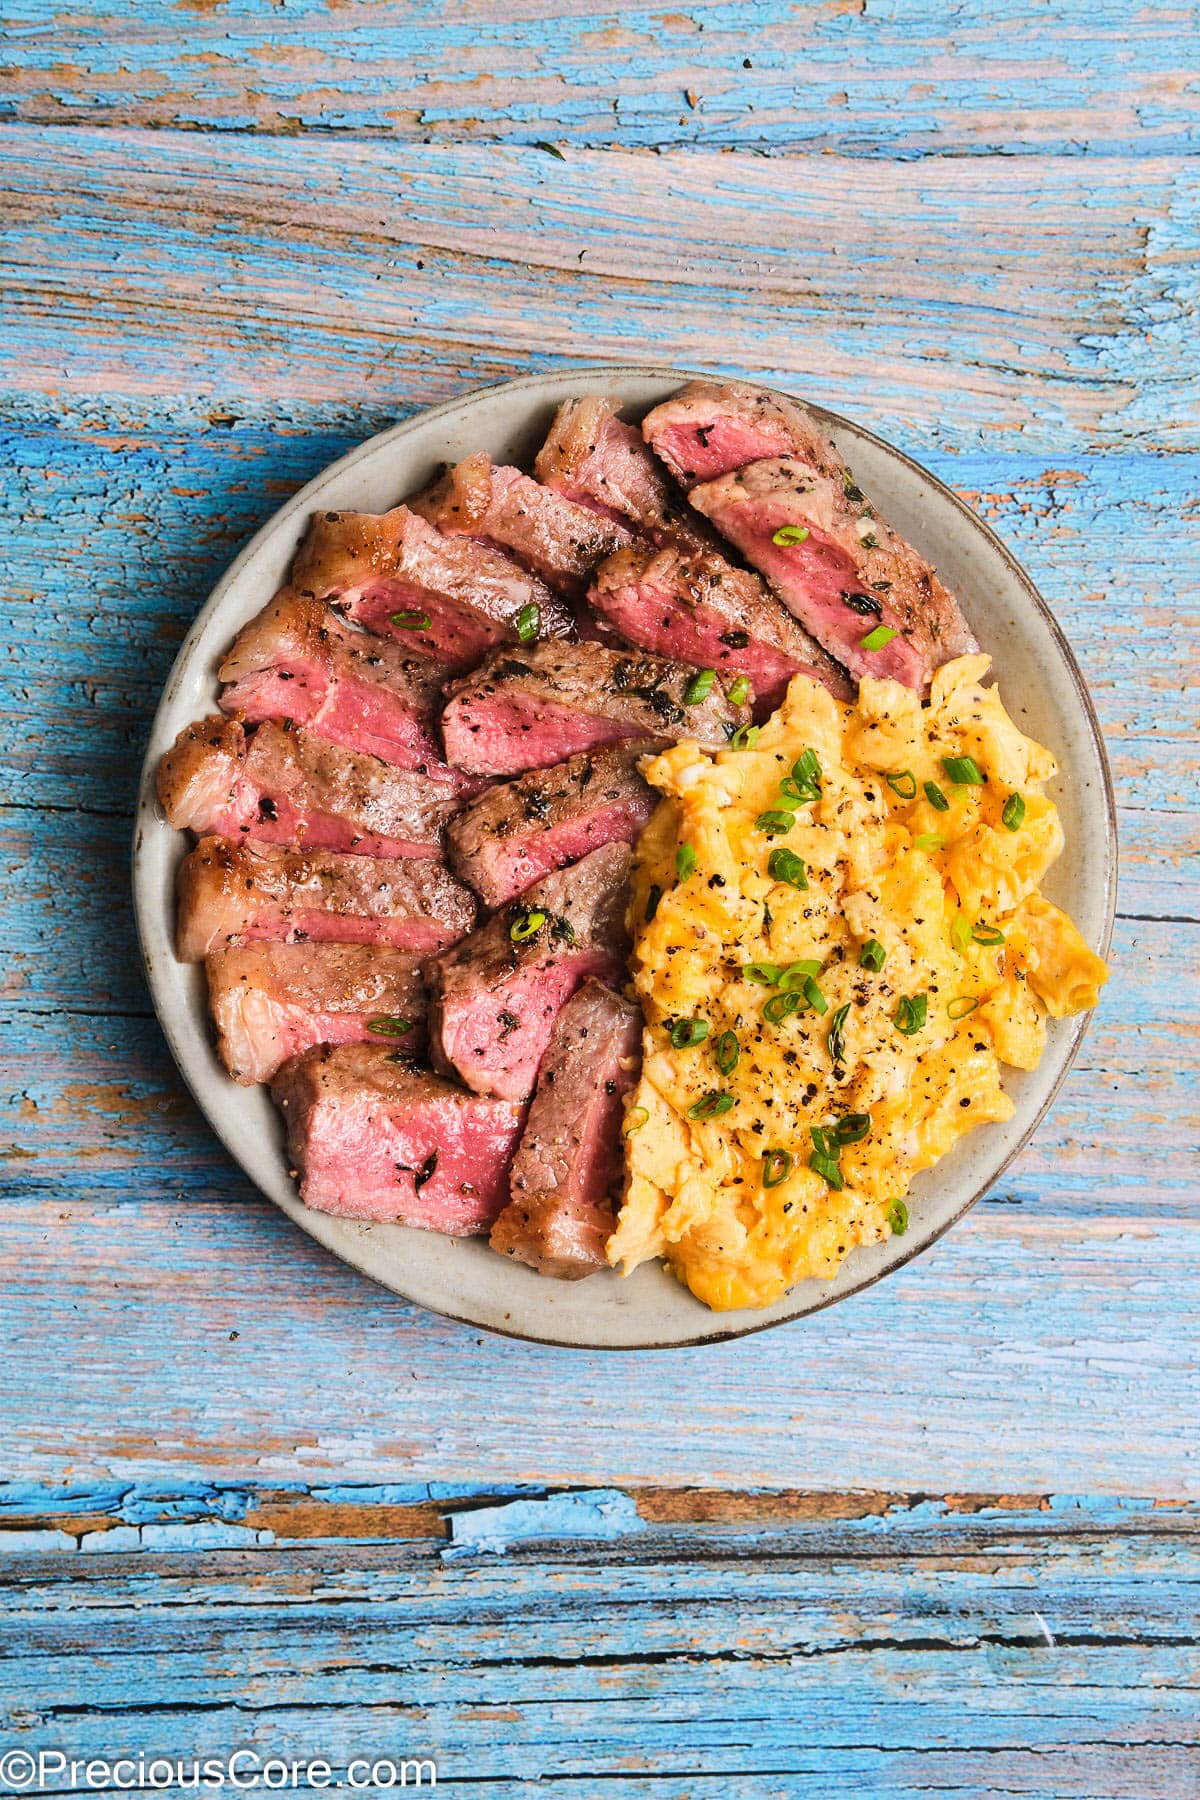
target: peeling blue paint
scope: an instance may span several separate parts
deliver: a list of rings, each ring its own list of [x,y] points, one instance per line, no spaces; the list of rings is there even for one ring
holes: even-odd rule
[[[616,1489],[602,1488],[549,1495],[544,1498],[516,1500],[503,1505],[449,1513],[451,1540],[441,1553],[446,1561],[473,1554],[503,1554],[515,1546],[536,1541],[615,1540],[646,1530],[632,1497]]]

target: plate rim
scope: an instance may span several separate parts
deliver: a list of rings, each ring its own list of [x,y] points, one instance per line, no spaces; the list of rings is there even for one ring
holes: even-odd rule
[[[475,387],[411,415],[360,442],[312,476],[259,527],[218,577],[181,641],[151,717],[137,785],[132,835],[130,876],[138,949],[155,1016],[179,1075],[207,1125],[258,1194],[297,1225],[322,1250],[406,1303],[455,1323],[513,1341],[590,1354],[688,1350],[723,1344],[803,1322],[873,1287],[928,1252],[981,1201],[1032,1140],[1070,1074],[1096,1009],[1078,1015],[1064,1048],[1057,1075],[1022,1136],[982,1185],[930,1234],[887,1265],[829,1293],[802,1312],[683,1337],[638,1343],[585,1343],[490,1322],[403,1293],[348,1250],[328,1242],[312,1222],[326,1216],[305,1206],[298,1193],[290,1206],[260,1188],[191,1082],[174,1025],[160,1002],[154,959],[148,940],[151,899],[141,875],[145,824],[156,824],[155,777],[160,753],[155,747],[159,717],[172,699],[207,623],[258,551],[298,514],[311,510],[323,486],[420,426],[450,416],[489,396],[515,395],[553,380],[644,379],[679,384],[692,380],[746,379],[673,366],[584,363]],[[1028,571],[991,525],[930,469],[877,432],[834,409],[752,376],[751,383],[803,405],[820,419],[862,437],[929,484],[969,528],[997,553],[1053,638],[1069,677],[1100,771],[1104,814],[1102,927],[1097,954],[1107,959],[1115,923],[1119,840],[1115,794],[1107,748],[1096,707],[1068,637]]]

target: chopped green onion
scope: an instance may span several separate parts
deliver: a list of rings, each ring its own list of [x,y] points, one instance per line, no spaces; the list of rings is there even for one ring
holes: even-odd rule
[[[763,1007],[763,1019],[772,1024],[778,1024],[795,1012],[800,1004],[800,995],[793,991],[776,993]]]
[[[389,623],[397,628],[420,630],[428,630],[432,624],[430,614],[414,610],[404,610],[389,615]]]
[[[732,1073],[737,1066],[740,1056],[740,1045],[736,1034],[731,1030],[726,1030],[715,1040],[714,1055],[720,1073],[727,1076]]]
[[[887,784],[898,797],[907,800],[913,799],[917,791],[916,779],[912,772],[907,770],[888,773],[884,776]]]
[[[850,1003],[847,1002],[837,1008],[833,1016],[827,1038],[827,1045],[832,1063],[836,1066],[843,1062],[845,1051],[844,1028],[850,1009]]]
[[[985,786],[986,778],[972,757],[963,755],[962,757],[945,757],[941,759],[941,764],[951,782],[956,785],[965,786]]]
[[[860,951],[859,964],[872,972],[878,973],[884,965],[887,953],[885,947],[877,940],[872,938],[862,945]]]
[[[869,1113],[848,1114],[838,1121],[832,1129],[832,1136],[835,1143],[843,1147],[863,1141],[870,1133],[872,1121]]]
[[[809,1129],[814,1148],[821,1155],[833,1155],[829,1139],[830,1135],[825,1129],[813,1126]]]
[[[649,1120],[650,1114],[647,1108],[640,1106],[629,1110],[625,1117],[623,1128],[624,1135],[631,1135],[642,1128]]]
[[[743,725],[734,732],[730,739],[730,748],[736,750],[753,748],[757,741],[760,734],[760,727],[752,725]]]
[[[531,602],[520,609],[515,618],[515,627],[518,638],[523,643],[533,641],[538,636],[541,620],[540,606],[535,602]]]
[[[1018,792],[1012,792],[1006,801],[1002,811],[1002,822],[1006,829],[1015,833],[1020,827],[1024,821],[1026,813],[1026,805],[1023,796]]]
[[[708,1020],[697,1018],[675,1020],[671,1026],[669,1034],[672,1047],[679,1049],[691,1047],[704,1041],[709,1036],[710,1026]]]
[[[730,685],[727,691],[728,700],[731,704],[739,707],[747,703],[751,690],[751,684],[748,678],[744,676],[738,676]]]
[[[516,943],[524,942],[534,937],[545,924],[547,917],[545,911],[534,911],[522,912],[513,922],[510,927],[510,940]]]
[[[945,812],[949,810],[949,802],[941,788],[934,781],[928,780],[923,783],[925,796],[930,805],[938,812]]]
[[[908,1211],[904,1200],[895,1200],[888,1209],[887,1220],[893,1234],[897,1236],[906,1234],[908,1224]]]
[[[794,778],[789,776],[781,779],[780,784],[780,792],[786,799],[799,803],[811,798]]]
[[[769,835],[776,835],[789,831],[795,825],[795,817],[793,813],[779,809],[771,809],[760,814],[755,821],[755,828]]]
[[[802,785],[818,786],[821,776],[821,769],[818,757],[811,748],[807,748],[795,762],[791,771],[793,778]]]
[[[371,1034],[400,1037],[405,1035],[412,1029],[413,1021],[404,1017],[381,1015],[367,1020],[366,1028]]]
[[[793,991],[802,987],[805,980],[819,976],[823,965],[817,960],[806,959],[790,963],[780,970],[777,980],[782,991]]]
[[[795,853],[783,846],[771,851],[768,860],[768,872],[773,879],[791,886],[798,890],[807,890],[808,884],[805,862]]]
[[[927,997],[923,992],[914,996],[901,998],[894,1016],[895,1027],[904,1035],[913,1035],[925,1025],[927,1017]]]
[[[965,955],[970,947],[972,935],[972,929],[970,921],[961,913],[955,916],[951,929],[951,939],[954,946],[960,953]]]
[[[770,986],[778,985],[781,975],[780,965],[769,962],[753,962],[743,966],[742,973],[746,979],[759,985]]]
[[[663,895],[663,889],[656,884],[649,887],[644,916],[645,922],[650,923],[655,917]]]
[[[791,1172],[793,1160],[791,1153],[783,1149],[771,1149],[764,1153],[763,1160],[762,1182],[763,1188],[773,1188],[781,1184]]]
[[[687,1117],[693,1120],[703,1121],[718,1117],[731,1110],[735,1103],[734,1096],[723,1091],[710,1091],[700,1100],[688,1108]]]
[[[896,629],[883,625],[879,625],[874,628],[860,640],[860,648],[868,652],[876,652],[887,646],[898,634]]]
[[[772,542],[775,546],[786,547],[805,542],[810,536],[809,528],[793,525],[787,525],[780,528],[773,533]]]
[[[697,863],[697,854],[693,846],[689,844],[683,844],[677,849],[675,862],[678,881],[685,882],[695,870]]]
[[[686,705],[696,705],[702,702],[711,692],[715,682],[715,669],[707,668],[700,671],[690,680],[684,694],[684,700]]]
[[[919,851],[932,854],[939,852],[945,848],[946,841],[939,833],[929,832],[919,834],[913,839],[914,847]]]
[[[958,996],[947,1003],[947,1013],[950,1019],[957,1021],[968,1016],[981,1003],[977,997],[965,996]]]
[[[839,1164],[834,1157],[814,1151],[809,1160],[809,1167],[826,1181],[827,1185],[837,1191],[841,1191],[844,1184]]]
[[[828,1002],[822,992],[813,976],[809,975],[802,980],[802,991],[809,1004],[818,1014],[822,1015],[828,1011]]]
[[[987,925],[981,921],[973,926],[971,932],[972,940],[977,944],[984,946],[994,946],[1006,942],[1005,933],[997,927]]]

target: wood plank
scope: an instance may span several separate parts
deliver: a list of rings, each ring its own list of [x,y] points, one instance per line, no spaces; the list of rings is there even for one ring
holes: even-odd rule
[[[655,1493],[520,1497],[475,1486],[422,1497],[420,1507],[454,1529],[488,1506],[501,1538],[511,1516],[515,1534],[506,1553],[461,1558],[407,1514],[381,1533],[377,1491],[339,1487],[331,1496],[300,1484],[282,1489],[142,1489],[135,1494],[3,1492],[0,1556],[8,1597],[0,1633],[0,1717],[8,1746],[66,1742],[75,1756],[112,1754],[115,1721],[123,1753],[225,1755],[243,1743],[264,1755],[327,1758],[343,1771],[354,1755],[432,1754],[448,1791],[498,1792],[535,1774],[569,1796],[639,1792],[705,1794],[737,1776],[739,1793],[827,1794],[849,1780],[864,1794],[1184,1795],[1196,1761],[1197,1596],[1200,1591],[1200,1532],[1196,1508],[1039,1495],[954,1497],[758,1495],[747,1519],[742,1495],[678,1494],[669,1521],[655,1521]],[[338,1524],[327,1538],[286,1542],[253,1523],[289,1507]],[[626,1529],[580,1540],[574,1524],[619,1500]],[[81,1532],[80,1504],[94,1506],[106,1529]],[[548,1535],[528,1538],[528,1519],[542,1510]],[[66,1544],[47,1546],[54,1520]]]
[[[1199,22],[1191,3],[1131,11],[1114,0],[1054,5],[1018,0],[949,13],[929,0],[867,6],[845,0],[761,0],[753,7],[698,0],[677,11],[640,3],[603,16],[579,0],[497,6],[493,0],[395,6],[380,0],[290,0],[285,11],[270,0],[243,0],[235,9],[202,0],[108,0],[52,15],[36,0],[15,0],[6,59],[6,111],[10,117],[50,124],[109,124],[265,133],[379,134],[417,142],[479,141],[623,146],[728,145],[913,159],[946,154],[1176,150],[1196,142],[1197,101],[1187,49]]]
[[[10,219],[10,326],[17,333],[11,387],[28,395],[166,394],[257,395],[263,400],[423,404],[444,388],[448,366],[477,383],[562,360],[657,361],[793,376],[816,397],[869,391],[875,417],[909,421],[937,441],[949,412],[955,445],[984,442],[1058,455],[1090,448],[1196,446],[1200,377],[1180,352],[1199,279],[1187,249],[1198,202],[1190,165],[1180,158],[1091,161],[1085,195],[1071,158],[950,158],[921,169],[828,156],[806,162],[803,184],[782,180],[770,160],[696,153],[666,158],[584,151],[561,163],[535,150],[225,137],[9,127],[0,133],[0,194]]]

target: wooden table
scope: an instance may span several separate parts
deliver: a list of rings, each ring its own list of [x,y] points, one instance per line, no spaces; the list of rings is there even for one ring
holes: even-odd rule
[[[305,1758],[434,1756],[448,1792],[596,1796],[928,1795],[1189,1796],[1199,1793],[1196,1050],[1200,1017],[1195,684],[1200,546],[1196,304],[1198,63],[1195,6],[1102,1],[704,0],[591,15],[581,0],[76,0],[10,0],[1,145],[7,269],[2,885],[5,1199],[3,1226],[1,1749]],[[870,422],[961,490],[1025,560],[1073,641],[1102,713],[1119,792],[1123,869],[1113,980],[1071,1080],[1030,1150],[944,1243],[882,1285],[812,1321],[722,1348],[610,1358],[500,1342],[417,1311],[333,1262],[251,1192],[187,1100],[150,1011],[131,935],[126,848],[135,775],[153,706],[183,632],[231,554],[298,485],[355,442],[417,409],[495,379],[592,361],[673,362],[776,380]]]

